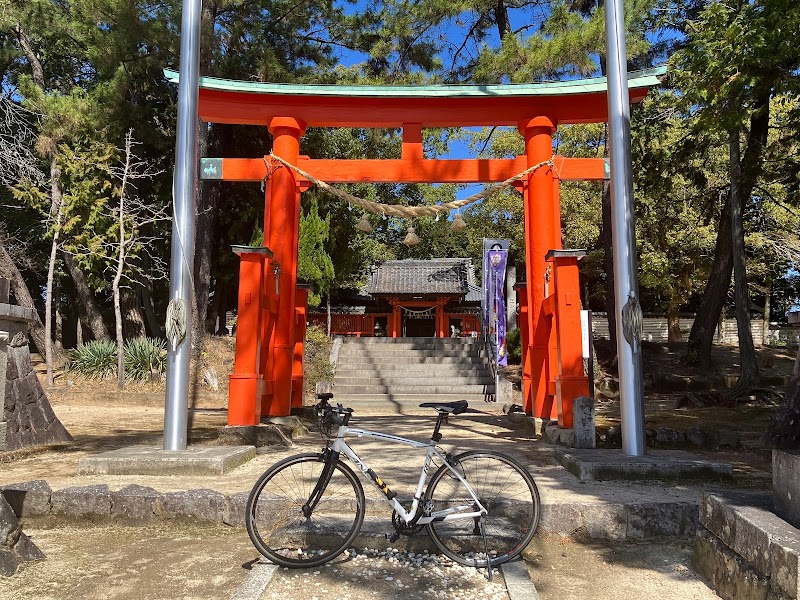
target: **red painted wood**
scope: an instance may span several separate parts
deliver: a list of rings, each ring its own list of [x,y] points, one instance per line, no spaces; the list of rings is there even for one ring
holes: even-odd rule
[[[238,124],[267,125],[275,118],[290,114],[310,127],[402,128],[405,123],[419,123],[423,128],[486,126],[513,126],[536,115],[546,114],[556,124],[607,122],[607,101],[605,92],[565,96],[492,96],[447,98],[351,96],[347,97],[305,96],[278,94],[260,94],[204,89],[199,89],[199,115],[203,121]],[[631,103],[639,102],[647,95],[647,88],[630,89],[629,95]]]
[[[303,156],[296,165],[316,178],[331,184],[364,182],[375,183],[387,182],[410,183],[480,183],[501,182],[523,171],[528,168],[526,156],[521,156],[511,159],[389,159],[385,160],[369,159],[350,160],[328,159],[311,159]],[[556,174],[559,180],[603,180],[605,171],[603,158],[566,158],[558,155],[554,161]],[[262,181],[268,171],[264,159],[235,159],[225,158],[222,165],[223,181]]]

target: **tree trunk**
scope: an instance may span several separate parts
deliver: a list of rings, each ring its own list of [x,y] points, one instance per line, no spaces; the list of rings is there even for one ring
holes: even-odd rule
[[[121,291],[121,297],[123,320],[123,335],[125,339],[129,339],[147,336],[144,312],[142,308],[141,291],[138,285],[131,288],[123,288]]]
[[[55,221],[47,274],[45,304],[45,358],[47,369],[47,387],[53,387],[54,383],[53,369],[52,328],[52,310],[53,302],[52,297],[55,266],[58,251],[61,220],[63,212],[63,197],[60,180],[61,172],[57,162],[58,156],[58,151],[54,149],[50,157],[51,203],[50,217]]]
[[[60,355],[63,350],[63,317],[61,309],[61,288],[59,280],[57,278],[54,282],[54,289],[55,331],[54,340],[57,355]]]
[[[763,325],[761,342],[763,346],[769,346],[771,341],[770,336],[771,303],[772,281],[768,282],[765,294],[765,302],[763,314]]]
[[[733,267],[732,256],[731,217],[730,192],[727,196],[721,212],[712,268],[702,299],[691,329],[687,346],[687,362],[694,364],[703,369],[708,369],[712,366],[711,353],[715,334],[730,286]]]
[[[115,274],[112,284],[113,298],[115,318],[115,327],[117,351],[118,385],[118,389],[124,389],[125,382],[123,321],[121,307],[120,281],[122,276],[125,258],[124,202],[125,187],[123,183],[120,201],[118,224],[120,228],[119,236],[117,262]]]
[[[668,345],[672,346],[678,344],[683,341],[680,326],[680,319],[678,310],[679,306],[676,300],[671,300],[668,305],[667,311],[668,329]]]
[[[733,256],[734,286],[740,361],[740,374],[736,385],[727,394],[734,398],[748,394],[758,381],[759,370],[750,323],[750,306],[746,272],[745,244],[742,213],[745,199],[740,186],[742,178],[742,169],[739,144],[739,130],[737,126],[730,133],[729,147],[730,151],[731,207],[731,229]]]
[[[778,408],[771,423],[766,432],[767,441],[775,448],[783,450],[800,450],[800,349],[799,347],[793,370],[789,380],[783,402]]]
[[[505,34],[511,31],[510,23],[507,6],[506,5],[505,0],[496,0],[495,5],[493,10],[499,37],[501,41]]]
[[[84,343],[83,336],[83,325],[80,316],[76,319],[76,345],[81,347]]]
[[[208,307],[214,226],[220,190],[220,184],[211,182],[199,182],[196,193],[195,252],[193,265],[194,269],[194,294],[192,328],[192,349],[198,355],[202,351]],[[201,14],[201,30],[200,67],[201,73],[208,75],[212,71],[214,30],[218,11],[217,1],[212,0],[203,3]],[[209,148],[210,124],[200,121],[198,129],[198,157],[205,157]]]
[[[92,292],[87,283],[85,276],[70,253],[64,251],[63,255],[64,263],[71,278],[74,284],[77,295],[93,337],[98,340],[104,340],[111,339],[108,330],[95,300]]]
[[[32,309],[36,320],[30,324],[30,336],[39,353],[44,356],[46,348],[44,327],[36,308],[35,304],[25,281],[8,252],[4,241],[0,238],[0,276],[9,280],[17,305],[27,308]]]
[[[159,323],[155,313],[155,310],[152,298],[152,280],[144,274],[149,266],[149,261],[145,253],[141,259],[143,262],[143,269],[137,271],[136,275],[147,327],[153,337],[164,337],[164,326]]]

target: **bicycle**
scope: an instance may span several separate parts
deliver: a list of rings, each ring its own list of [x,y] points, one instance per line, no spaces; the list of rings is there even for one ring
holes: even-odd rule
[[[374,483],[393,510],[392,521],[395,532],[386,538],[392,543],[402,535],[411,536],[424,526],[438,549],[457,563],[487,569],[491,581],[491,569],[518,556],[530,542],[538,526],[540,506],[538,489],[531,475],[515,459],[494,451],[467,451],[454,456],[436,446],[442,440],[441,428],[449,416],[464,413],[469,408],[466,401],[419,404],[435,409],[438,414],[433,434],[427,443],[374,431],[349,427],[352,409],[328,404],[334,394],[324,393],[317,396],[320,401],[316,406],[325,443],[322,452],[294,455],[278,462],[261,475],[248,496],[245,520],[249,536],[258,551],[273,563],[287,568],[320,566],[342,554],[358,536],[366,511],[366,498],[359,477],[342,460],[343,455]],[[380,476],[361,459],[345,441],[347,435],[373,438],[427,450],[414,496],[407,509]],[[434,461],[441,463],[425,489],[430,468]]]

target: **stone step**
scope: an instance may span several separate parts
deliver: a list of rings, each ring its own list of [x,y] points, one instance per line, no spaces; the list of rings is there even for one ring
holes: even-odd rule
[[[416,347],[424,345],[433,346],[464,346],[479,345],[483,342],[478,338],[416,338],[400,337],[396,338],[384,337],[364,337],[358,338],[352,337],[348,337],[343,340],[343,345],[354,346],[412,346]]]
[[[398,357],[413,357],[423,359],[427,358],[434,359],[453,359],[457,361],[466,359],[483,360],[487,359],[487,354],[483,352],[464,350],[441,352],[433,350],[412,350],[399,348],[393,349],[384,349],[368,350],[348,348],[342,348],[338,354],[338,360],[345,358],[354,360],[361,359],[386,360],[386,361],[397,360]]]
[[[391,363],[371,364],[364,364],[338,363],[336,370],[336,376],[351,377],[365,377],[384,376],[399,377],[407,373],[417,376],[446,377],[458,377],[466,375],[491,376],[491,370],[484,363],[453,363],[431,364],[426,363],[404,364],[396,362]]]
[[[419,386],[451,386],[474,385],[494,385],[495,381],[492,376],[469,375],[450,377],[421,375],[416,377],[406,376],[387,377],[374,375],[367,377],[359,377],[341,376],[338,372],[334,379],[334,385],[339,386],[369,385],[400,386],[414,385]]]
[[[431,385],[420,384],[416,385],[344,385],[334,384],[333,392],[338,395],[367,394],[376,395],[389,394],[393,396],[402,394],[431,395],[443,394],[454,395],[477,395],[494,394],[494,384],[488,385],[476,385],[440,386],[433,381]]]

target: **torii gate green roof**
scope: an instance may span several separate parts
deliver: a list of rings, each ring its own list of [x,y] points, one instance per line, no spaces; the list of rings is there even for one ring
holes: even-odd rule
[[[203,77],[199,81],[199,115],[206,122],[263,125],[269,125],[275,117],[291,117],[308,127],[366,127],[391,128],[414,124],[425,127],[515,126],[539,116],[547,117],[554,125],[574,123],[593,123],[607,121],[607,82],[605,77],[560,82],[496,85],[345,86],[337,85],[268,83]],[[660,85],[659,76],[667,72],[665,67],[628,73],[629,96],[631,103],[642,101],[650,87]],[[180,75],[173,71],[165,71],[166,78],[177,81]]]
[[[607,77],[601,77],[554,82],[541,82],[521,84],[506,84],[490,85],[468,84],[403,85],[399,86],[367,85],[295,84],[257,82],[208,77],[200,77],[200,89],[257,94],[272,94],[298,96],[350,96],[357,95],[363,97],[444,97],[451,98],[485,96],[548,96],[601,93],[607,90]],[[659,77],[666,73],[666,66],[628,72],[628,89],[649,88],[660,84]],[[165,69],[164,74],[167,79],[174,82],[179,81],[179,72]]]

